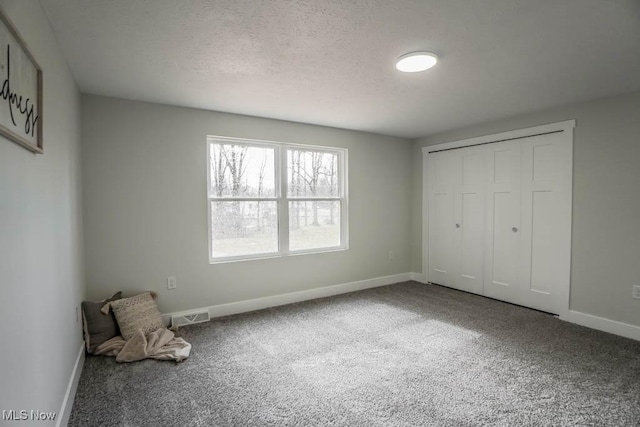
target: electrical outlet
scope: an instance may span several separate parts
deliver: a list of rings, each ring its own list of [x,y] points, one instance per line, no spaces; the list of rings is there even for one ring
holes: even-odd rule
[[[633,286],[632,291],[632,298],[636,299],[640,299],[640,286]]]
[[[395,255],[394,251],[390,250],[388,253],[388,259],[390,260],[394,260],[395,256]]]
[[[167,278],[167,289],[171,290],[172,289],[176,289],[177,287],[177,280],[175,276],[171,276]]]

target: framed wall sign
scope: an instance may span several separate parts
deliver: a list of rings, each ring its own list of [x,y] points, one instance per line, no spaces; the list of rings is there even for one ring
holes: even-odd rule
[[[0,8],[0,134],[29,150],[38,153],[43,153],[42,128],[42,95],[43,88],[42,71],[15,27]]]

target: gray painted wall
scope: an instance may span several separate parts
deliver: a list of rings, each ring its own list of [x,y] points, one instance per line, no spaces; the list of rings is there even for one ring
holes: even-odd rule
[[[0,336],[2,340],[0,355],[0,410],[20,410],[59,411],[82,342],[81,325],[76,319],[75,308],[84,297],[84,284],[82,268],[82,233],[80,191],[80,97],[67,65],[62,56],[41,6],[38,1],[2,0],[0,4],[19,30],[44,72],[44,155],[35,155],[14,143],[0,137],[0,312]]]
[[[574,138],[573,227],[570,308],[574,310],[634,325],[640,326],[640,300],[631,299],[632,285],[640,285],[640,92],[596,101],[563,107],[456,130],[415,140],[413,152],[412,265],[414,271],[422,271],[422,204],[421,147],[429,145],[571,119],[577,120]]]
[[[94,96],[83,96],[83,143],[82,162],[83,172],[86,272],[89,298],[102,298],[117,290],[129,292],[146,289],[154,290],[159,293],[158,304],[164,313],[240,301],[406,272],[410,271],[411,162],[412,144],[408,140],[324,127]],[[346,251],[209,265],[208,260],[206,179],[206,134],[342,147],[349,149],[350,249]],[[177,275],[177,290],[166,290],[166,277]],[[388,250],[396,252],[393,260],[388,259]]]

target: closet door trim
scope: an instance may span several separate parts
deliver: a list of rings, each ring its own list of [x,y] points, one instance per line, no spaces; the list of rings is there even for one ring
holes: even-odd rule
[[[566,157],[567,166],[573,172],[573,131],[576,125],[576,120],[570,120],[520,129],[450,142],[422,147],[423,157],[423,170],[422,220],[422,246],[423,250],[422,263],[423,278],[425,282],[429,283],[429,255],[428,251],[429,243],[429,225],[428,216],[429,208],[428,204],[429,196],[429,177],[427,166],[429,154],[433,152],[480,145],[514,139],[518,139],[550,133],[562,132],[562,137],[571,154]],[[561,303],[561,308],[557,314],[562,318],[566,318],[569,312],[570,292],[570,268],[566,268],[565,277],[559,278],[562,286],[560,293]],[[569,215],[572,215],[572,172],[571,173],[569,187]],[[569,230],[568,248],[570,260],[571,230]]]

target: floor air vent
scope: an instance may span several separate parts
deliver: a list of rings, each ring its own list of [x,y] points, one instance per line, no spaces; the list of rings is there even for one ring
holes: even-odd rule
[[[208,311],[200,311],[198,312],[193,312],[180,314],[171,316],[171,323],[172,327],[179,327],[199,323],[210,321],[210,317]]]

